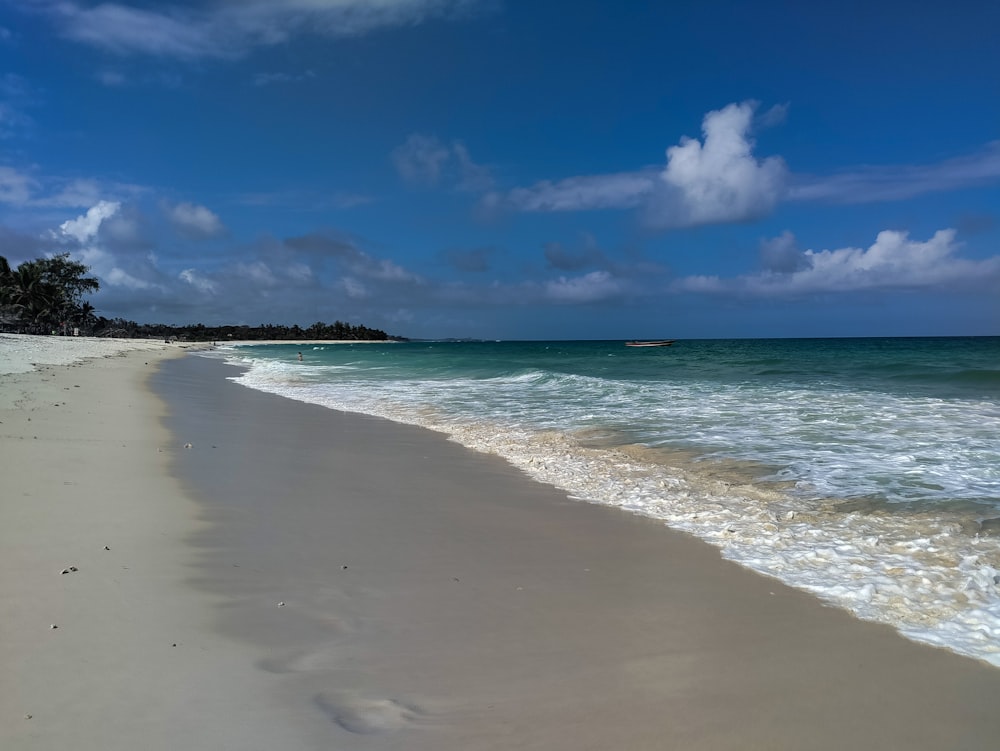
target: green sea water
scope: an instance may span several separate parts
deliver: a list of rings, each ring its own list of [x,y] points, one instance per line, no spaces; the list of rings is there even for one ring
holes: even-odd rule
[[[266,345],[223,348],[222,355],[245,369],[235,380],[242,385],[333,408],[370,414],[440,430],[472,449],[498,454],[537,479],[562,487],[573,497],[657,518],[717,545],[728,558],[808,590],[863,617],[892,623],[904,633],[1000,664],[1000,541],[993,533],[1000,525],[1000,337],[966,338],[718,340],[682,340],[667,348],[628,348],[621,341],[443,342]]]

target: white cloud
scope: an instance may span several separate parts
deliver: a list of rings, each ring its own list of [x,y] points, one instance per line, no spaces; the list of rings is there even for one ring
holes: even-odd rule
[[[990,184],[1000,181],[1000,141],[992,141],[977,153],[924,165],[887,165],[866,167],[829,176],[799,176],[789,191],[788,199],[800,201],[826,201],[836,203],[866,203],[907,199],[928,193],[953,190]]]
[[[112,253],[101,247],[90,245],[73,253],[101,280],[102,287],[114,287],[131,291],[150,290],[164,291],[165,287],[149,278],[155,279],[159,276],[152,256],[148,256],[144,262],[128,259],[130,263],[122,263],[123,259],[117,257]],[[131,271],[122,268],[123,265],[130,265]]]
[[[75,207],[92,206],[99,201],[103,191],[96,181],[91,179],[73,179],[55,193],[47,198],[36,200],[36,204],[63,207]]]
[[[543,181],[527,188],[516,188],[510,191],[502,201],[518,210],[525,211],[574,211],[598,209],[629,208],[638,206],[653,190],[656,184],[656,174],[639,172],[572,177],[557,182]]]
[[[0,166],[0,202],[15,205],[23,205],[29,202],[33,193],[38,187],[37,181],[31,177],[10,167]]]
[[[14,167],[0,166],[0,202],[22,207],[38,209],[91,207],[100,202],[103,195],[132,196],[140,194],[147,189],[137,185],[118,183],[103,183],[89,178],[67,178],[49,175],[36,175],[30,170],[20,170]]]
[[[760,248],[760,256],[763,267],[769,271],[784,272],[796,271],[808,266],[807,257],[799,250],[795,237],[791,232],[786,230],[780,236],[762,241]]]
[[[756,102],[745,102],[707,113],[703,120],[704,141],[686,137],[666,151],[667,163],[662,171],[647,170],[571,177],[556,182],[543,181],[527,188],[515,188],[505,195],[491,194],[483,199],[486,207],[508,206],[521,211],[578,211],[583,210],[640,208],[646,224],[659,229],[748,221],[769,213],[784,195],[788,174],[784,161],[777,156],[759,160],[753,154],[753,142],[749,137],[756,107]],[[786,106],[771,108],[762,118],[771,125],[783,118]]]
[[[978,261],[957,257],[959,247],[954,229],[943,229],[936,232],[928,241],[911,240],[907,232],[888,230],[880,232],[873,244],[866,249],[851,247],[832,250],[803,250],[794,265],[784,258],[785,268],[794,268],[788,272],[773,267],[761,272],[728,279],[700,276],[688,277],[678,281],[676,287],[682,291],[732,293],[764,297],[794,296],[807,294],[848,292],[881,289],[900,289],[945,288],[957,285],[970,285],[990,280],[1000,281],[1000,255]],[[776,240],[786,249],[794,241],[789,232]]]
[[[667,166],[660,176],[661,182],[645,210],[646,217],[651,225],[664,228],[747,221],[768,214],[783,196],[788,174],[784,161],[777,156],[759,160],[753,156],[753,141],[748,137],[757,103],[745,102],[707,113],[702,126],[704,141],[686,137],[682,138],[679,145],[667,148]]]
[[[205,58],[236,58],[257,46],[271,46],[287,42],[296,35],[312,34],[330,37],[358,36],[378,29],[418,23],[434,17],[446,18],[461,12],[490,7],[488,0],[245,0],[212,4],[207,8],[192,8],[190,4],[158,4],[148,8],[122,2],[105,2],[94,6],[75,0],[46,4],[44,8],[68,38],[122,55],[141,54],[190,60]]]
[[[220,235],[225,232],[225,228],[218,216],[206,207],[189,203],[181,203],[167,209],[167,214],[177,231],[190,238],[206,238]]]
[[[204,293],[210,294],[216,291],[216,284],[198,271],[194,269],[186,269],[181,271],[177,277],[191,286]]]
[[[620,296],[623,291],[622,284],[607,271],[595,271],[579,277],[568,277],[562,276],[555,280],[547,282],[545,286],[545,294],[547,298],[556,302],[569,303],[586,303],[597,302]]]
[[[278,280],[276,276],[269,266],[262,261],[257,261],[249,263],[239,263],[235,265],[235,270],[239,275],[264,286],[272,286],[277,284]]]
[[[104,281],[111,285],[127,288],[133,290],[138,290],[159,289],[159,286],[150,282],[140,279],[120,268],[116,266],[113,267],[103,275]]]
[[[122,54],[138,52],[160,56],[189,58],[225,56],[227,47],[232,43],[216,44],[225,29],[210,15],[185,12],[174,6],[157,11],[145,10],[118,3],[105,3],[92,7],[87,7],[77,2],[61,2],[50,7],[64,34],[71,39]]]
[[[984,268],[982,264],[953,257],[957,249],[954,229],[937,231],[927,242],[909,240],[908,233],[888,230],[879,233],[874,244],[865,249],[853,248],[804,252],[808,267],[791,274],[791,288],[806,291],[851,290],[878,287],[919,287],[936,285],[969,276]]]
[[[102,223],[117,213],[120,208],[121,203],[110,201],[100,201],[89,209],[87,213],[73,220],[69,220],[61,224],[59,228],[62,235],[72,238],[83,245],[96,237]]]

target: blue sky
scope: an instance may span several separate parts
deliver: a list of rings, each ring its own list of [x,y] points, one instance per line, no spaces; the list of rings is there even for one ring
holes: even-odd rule
[[[63,251],[88,263],[103,285],[92,301],[103,316],[167,323],[361,323],[403,336],[536,339],[1000,334],[1000,4],[989,0],[807,3],[774,1],[677,3],[537,0],[264,0],[168,1],[0,0],[0,252],[12,262]]]

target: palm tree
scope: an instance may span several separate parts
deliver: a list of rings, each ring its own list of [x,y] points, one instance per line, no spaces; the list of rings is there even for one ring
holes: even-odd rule
[[[12,273],[12,281],[8,294],[10,303],[20,314],[21,318],[32,324],[44,323],[58,306],[59,294],[53,285],[46,283],[42,266],[36,261],[28,261],[21,264]]]
[[[10,288],[12,283],[12,270],[6,257],[0,255],[0,306],[7,305],[10,292]]]
[[[13,271],[5,258],[0,257],[0,304],[14,311],[22,321],[39,330],[49,330],[83,316],[86,321],[93,317],[93,307],[83,301],[82,296],[86,292],[99,290],[99,282],[96,278],[85,276],[89,269],[81,263],[70,260],[68,254],[61,254],[48,258],[42,258],[23,262]]]
[[[96,323],[97,319],[94,306],[85,300],[80,306],[76,314],[73,319],[74,323],[78,326],[85,332],[91,331]]]

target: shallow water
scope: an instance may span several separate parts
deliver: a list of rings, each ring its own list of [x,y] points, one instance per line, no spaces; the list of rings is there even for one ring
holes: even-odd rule
[[[811,592],[864,618],[890,623],[907,636],[1000,664],[1000,338],[681,341],[667,348],[632,349],[619,342],[417,342],[394,344],[240,346],[214,353],[248,368],[236,381],[246,386],[337,409],[377,415],[442,431],[469,448],[498,454],[537,479],[557,485],[576,498],[657,518],[717,545],[726,557]]]

